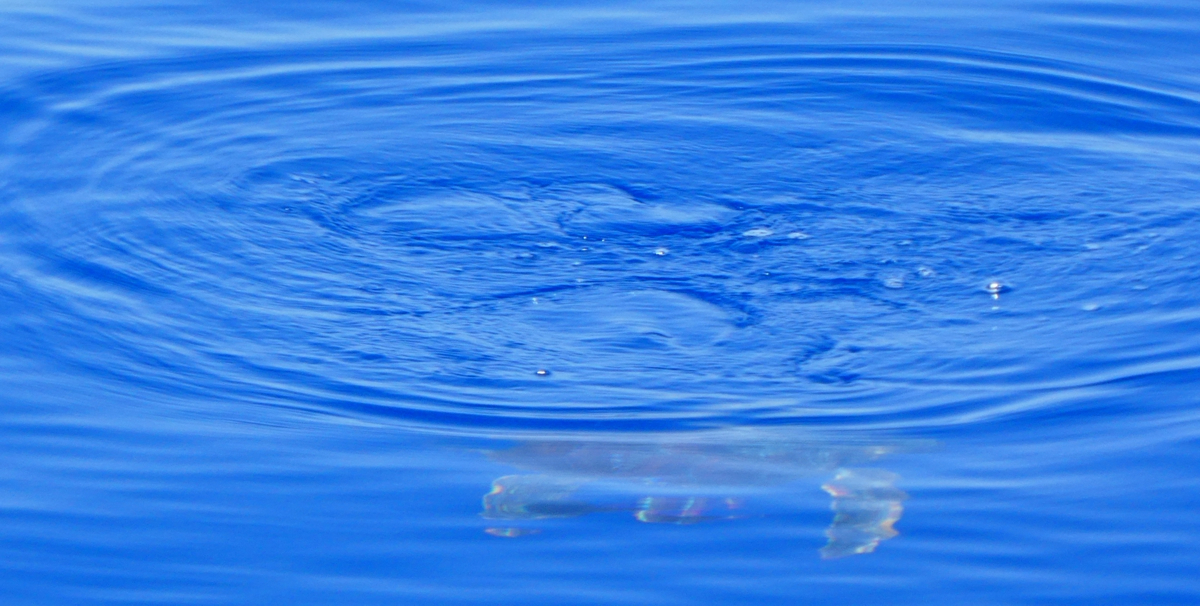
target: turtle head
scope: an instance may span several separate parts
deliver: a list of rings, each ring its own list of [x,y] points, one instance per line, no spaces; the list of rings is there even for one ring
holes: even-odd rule
[[[492,482],[492,490],[483,497],[483,517],[489,519],[535,519],[576,517],[595,511],[597,507],[570,498],[578,486],[547,476],[532,476],[510,475],[498,478]]]

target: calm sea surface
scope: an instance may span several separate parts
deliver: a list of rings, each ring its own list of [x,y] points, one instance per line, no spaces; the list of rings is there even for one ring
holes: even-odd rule
[[[1200,13],[1196,2],[565,2],[16,2],[0,7],[0,602],[15,605],[172,604],[1200,604]]]

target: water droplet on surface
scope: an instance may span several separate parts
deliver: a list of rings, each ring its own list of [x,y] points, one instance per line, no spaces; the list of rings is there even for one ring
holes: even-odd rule
[[[742,236],[760,238],[769,236],[774,233],[771,229],[765,228],[755,228],[743,232]]]
[[[1008,290],[1008,287],[1004,284],[997,280],[990,281],[985,289],[992,295],[993,299],[998,299],[1001,293]]]

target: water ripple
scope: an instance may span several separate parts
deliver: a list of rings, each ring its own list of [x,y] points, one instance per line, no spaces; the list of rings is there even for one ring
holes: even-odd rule
[[[259,50],[210,51],[39,72],[0,91],[5,110],[2,272],[6,330],[36,330],[37,338],[13,347],[48,366],[74,369],[102,391],[194,395],[235,402],[464,430],[555,428],[668,429],[754,424],[911,428],[973,423],[1052,410],[1055,388],[1096,388],[1154,372],[1193,372],[1197,342],[1188,306],[1196,247],[1194,140],[1200,133],[1200,100],[1189,90],[1051,58],[932,46],[746,43],[723,27],[588,40],[545,34],[536,43],[513,44],[517,34],[493,33],[470,46],[389,38]]]

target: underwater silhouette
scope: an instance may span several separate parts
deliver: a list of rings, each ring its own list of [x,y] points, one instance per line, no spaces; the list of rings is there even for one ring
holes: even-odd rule
[[[690,524],[750,517],[754,508],[743,495],[757,487],[781,485],[818,474],[833,474],[822,487],[832,498],[833,521],[826,531],[828,543],[820,552],[825,559],[873,552],[879,543],[897,535],[894,525],[900,518],[907,494],[894,485],[899,476],[886,470],[857,466],[869,463],[898,450],[897,446],[801,440],[763,431],[724,432],[698,436],[668,436],[644,440],[550,439],[524,441],[509,449],[489,452],[490,458],[535,473],[507,475],[497,478],[483,500],[483,518],[515,524],[490,527],[486,531],[494,536],[515,537],[541,532],[531,521],[617,511],[629,512],[641,523]]]

